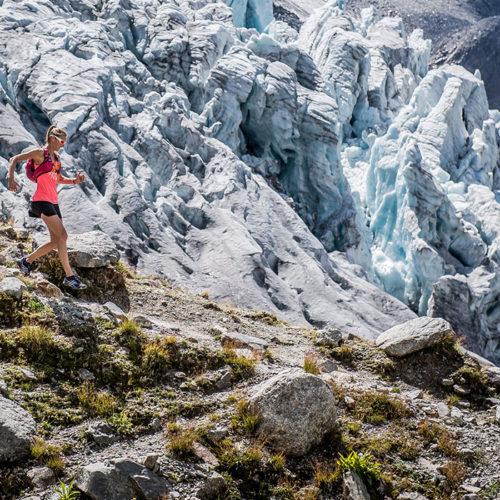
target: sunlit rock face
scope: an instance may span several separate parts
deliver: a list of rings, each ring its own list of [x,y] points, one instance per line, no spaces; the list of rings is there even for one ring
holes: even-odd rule
[[[254,0],[230,2],[137,0],[5,2],[0,6],[0,143],[1,213],[35,230],[43,229],[43,222],[27,218],[26,204],[35,186],[20,175],[24,188],[18,196],[5,190],[8,157],[42,142],[49,122],[67,129],[70,138],[62,155],[64,174],[71,176],[81,169],[88,177],[83,186],[61,186],[59,195],[65,224],[72,233],[100,229],[110,235],[121,251],[140,271],[162,275],[178,284],[249,307],[271,311],[283,318],[322,327],[331,326],[368,337],[421,314],[442,316],[469,338],[476,351],[498,360],[499,242],[498,150],[500,114],[489,110],[482,80],[457,66],[446,66],[427,73],[430,45],[418,30],[408,34],[398,18],[382,18],[371,8],[355,18],[346,15],[341,2],[332,2],[311,14],[299,31],[272,19],[272,3]]]

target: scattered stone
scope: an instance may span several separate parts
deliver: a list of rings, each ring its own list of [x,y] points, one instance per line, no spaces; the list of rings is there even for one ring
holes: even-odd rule
[[[332,329],[330,330],[322,330],[317,333],[315,340],[315,344],[326,347],[337,347],[341,345],[342,341],[342,333],[338,330]]]
[[[159,469],[158,461],[159,455],[157,454],[148,454],[144,460],[144,464],[146,467],[156,473]]]
[[[216,336],[221,336],[225,334],[226,332],[227,331],[218,325],[212,325],[208,328],[208,332],[213,335]]]
[[[240,348],[246,348],[251,349],[255,351],[262,352],[268,348],[268,344],[265,340],[255,337],[235,332],[230,333],[224,333],[222,336],[221,342],[223,346],[235,347]]]
[[[131,460],[125,459],[120,459],[103,463],[97,463],[88,465],[81,468],[76,475],[75,485],[93,500],[120,500],[136,498],[153,499],[167,497],[169,486],[165,479],[155,474],[146,467]]]
[[[367,491],[366,487],[356,472],[352,471],[347,471],[343,477],[343,496],[344,500],[370,500],[370,496]]]
[[[232,378],[231,376],[231,372],[226,369],[222,369],[215,373],[218,375],[215,384],[216,389],[221,390],[219,391],[225,390],[231,387]]]
[[[111,238],[103,232],[99,231],[93,231],[77,234],[71,234],[68,239],[68,255],[72,264],[77,267],[84,268],[90,268],[103,267],[118,262],[120,254]]]
[[[448,378],[444,378],[441,380],[441,384],[446,387],[450,387],[454,385],[454,381],[452,379]]]
[[[179,372],[175,372],[174,375],[175,378],[181,380],[186,379],[187,377],[186,373],[181,371],[177,371]]]
[[[55,298],[62,298],[63,294],[61,290],[55,285],[49,281],[45,279],[40,276],[36,276],[34,280],[35,288],[38,293],[46,297]]]
[[[9,392],[8,389],[7,383],[2,379],[0,379],[0,395],[7,397]]]
[[[217,472],[213,471],[205,481],[203,485],[197,492],[197,497],[201,500],[211,500],[215,499],[220,498],[221,494],[226,486],[226,482],[223,476]]]
[[[134,314],[131,319],[138,325],[144,328],[148,329],[153,327],[154,325],[152,321],[147,317],[143,315],[139,314]]]
[[[417,492],[405,492],[398,495],[397,500],[426,500],[426,497]]]
[[[201,460],[212,467],[216,468],[220,465],[219,461],[213,453],[200,443],[196,442],[193,445],[193,450],[196,456]]]
[[[19,371],[22,376],[23,376],[24,380],[34,382],[38,380],[37,376],[34,373],[34,372],[26,368],[19,368]]]
[[[124,321],[128,319],[126,313],[118,306],[114,303],[110,301],[108,301],[103,305],[106,310],[113,316],[117,319],[121,321]]]
[[[250,407],[254,408],[258,415],[258,432],[277,448],[290,455],[301,456],[307,453],[312,446],[320,443],[326,433],[332,430],[336,421],[336,411],[334,397],[330,388],[321,378],[305,372],[301,369],[293,368],[282,372],[258,385],[249,400]]]
[[[422,395],[422,390],[418,389],[413,389],[415,390],[408,391],[406,394],[407,397],[412,400],[421,399]]]
[[[459,425],[463,425],[464,421],[463,418],[463,414],[461,410],[454,406],[451,408],[450,415],[451,419],[453,420],[455,424]]]
[[[460,396],[466,396],[470,394],[470,389],[464,387],[457,384],[455,384],[454,386],[453,384],[453,389],[456,394]]]
[[[227,427],[226,427],[219,426],[214,429],[208,431],[208,437],[214,442],[220,442],[227,437],[229,431]]]
[[[481,426],[483,426],[489,423],[488,419],[486,417],[482,416],[477,416],[475,419],[475,421],[476,425]]]
[[[401,357],[421,350],[440,341],[446,336],[453,333],[452,327],[448,322],[441,318],[433,318],[422,316],[391,328],[382,333],[376,340],[376,344],[388,354],[394,356]]]
[[[30,456],[30,447],[36,428],[36,424],[34,420],[28,412],[12,401],[0,395],[0,462],[13,462],[24,458]]]
[[[344,399],[344,401],[347,407],[349,408],[353,408],[355,404],[355,400],[351,397],[349,396],[345,396]]]
[[[423,457],[419,457],[417,460],[418,465],[427,469],[433,472],[437,472],[437,467],[438,467],[436,463],[427,459]]]
[[[50,468],[46,467],[36,467],[28,471],[27,475],[28,479],[33,487],[41,489],[45,489],[54,484],[56,479],[54,473]]]
[[[330,373],[338,370],[338,365],[331,360],[329,359],[325,359],[327,360],[322,361],[320,365],[321,371],[325,373]]]
[[[500,405],[500,398],[490,397],[484,400],[485,403],[490,406],[495,406]]]
[[[107,422],[102,421],[98,421],[91,424],[86,430],[86,434],[100,446],[105,446],[117,441],[118,437],[114,434],[111,427]]]
[[[495,415],[495,422],[500,425],[500,406],[499,404],[496,408]]]
[[[500,391],[500,367],[493,366],[489,366],[484,368],[484,372],[487,376],[490,383],[493,387],[499,391]]]
[[[151,425],[151,429],[154,431],[159,431],[162,427],[162,422],[160,418],[158,417],[156,417],[152,420]]]
[[[87,381],[94,381],[95,379],[95,377],[93,373],[88,370],[84,368],[79,368],[77,371],[78,375],[82,380]]]
[[[440,418],[444,418],[448,416],[450,414],[450,410],[447,404],[443,402],[439,402],[436,406],[436,409]]]
[[[475,456],[475,452],[472,450],[468,448],[464,448],[460,449],[460,454],[465,461],[470,460],[474,460]]]
[[[0,281],[0,292],[2,292],[9,296],[19,300],[22,298],[23,291],[28,289],[22,281],[17,278],[13,277],[6,277]]]

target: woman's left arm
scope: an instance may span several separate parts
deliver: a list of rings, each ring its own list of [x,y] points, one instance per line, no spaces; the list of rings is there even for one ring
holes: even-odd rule
[[[84,182],[85,178],[84,174],[80,172],[78,172],[77,177],[73,179],[63,177],[61,174],[58,174],[57,181],[58,184],[78,184],[82,182]]]

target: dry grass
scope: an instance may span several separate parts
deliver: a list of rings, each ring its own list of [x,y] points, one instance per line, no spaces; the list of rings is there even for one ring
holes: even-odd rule
[[[116,411],[118,404],[114,396],[107,392],[98,392],[92,383],[86,382],[77,390],[76,395],[79,405],[86,410],[89,415],[94,416],[94,415],[101,416],[111,416]]]
[[[467,474],[467,470],[465,466],[461,462],[455,461],[449,461],[442,467],[442,471],[445,476],[454,490],[458,488],[465,478]]]
[[[384,393],[366,392],[356,399],[354,411],[355,416],[362,421],[374,424],[380,424],[385,423],[390,420],[400,419],[408,416],[408,411],[405,403]]]
[[[313,355],[311,354],[307,354],[304,359],[303,366],[303,368],[305,372],[310,373],[314,375],[318,375],[321,372],[318,362],[317,358]]]

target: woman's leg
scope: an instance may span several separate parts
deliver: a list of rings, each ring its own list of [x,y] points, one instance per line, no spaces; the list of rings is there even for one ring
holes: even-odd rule
[[[50,232],[50,233],[54,235],[57,247],[60,260],[66,274],[66,276],[70,276],[74,274],[70,266],[67,251],[66,241],[68,236],[60,218],[56,215],[46,216],[42,213],[42,218],[46,224]]]
[[[31,264],[32,263],[39,258],[45,255],[57,247],[56,237],[52,230],[49,228],[50,237],[50,241],[46,243],[40,247],[26,258],[26,261]]]

